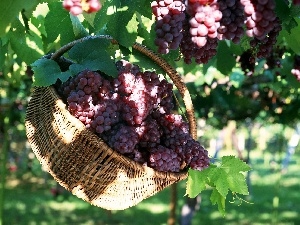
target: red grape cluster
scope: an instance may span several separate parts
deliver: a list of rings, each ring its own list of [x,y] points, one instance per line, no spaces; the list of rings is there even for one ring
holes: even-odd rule
[[[241,38],[244,34],[244,24],[245,18],[244,11],[244,7],[241,3],[240,0],[218,0],[219,6],[219,10],[220,10],[222,14],[222,18],[220,22],[220,26],[218,29],[218,39],[223,40],[232,40],[235,44],[239,43]]]
[[[67,103],[69,112],[75,117],[79,119],[85,126],[96,134],[106,142],[111,148],[135,161],[153,168],[158,171],[163,171],[178,172],[189,167],[193,169],[201,170],[209,166],[209,159],[207,151],[201,146],[199,142],[193,140],[189,132],[188,124],[179,115],[175,115],[170,112],[174,109],[173,100],[173,85],[166,80],[159,77],[155,72],[147,71],[142,72],[138,66],[130,64],[129,62],[122,60],[115,63],[118,71],[118,78],[113,78],[109,77],[102,73],[85,70],[61,84],[57,84],[57,91]]]
[[[291,69],[292,76],[293,74],[300,83],[300,57],[299,55],[295,55],[294,60],[294,66],[292,70]]]
[[[260,39],[254,38],[254,39],[250,41],[250,44],[253,49],[256,49],[256,53],[255,51],[253,51],[257,58],[264,58],[269,57],[273,50],[273,46],[275,45],[277,41],[277,37],[282,28],[281,24],[278,17],[277,16],[273,22],[273,29],[266,35],[262,38]]]
[[[187,14],[189,15],[189,19],[191,40],[200,48],[205,46],[209,38],[213,39],[217,37],[217,31],[220,25],[220,21],[222,17],[222,13],[219,9],[219,5],[217,1],[212,1],[207,4],[203,4],[197,1],[189,1],[187,8]]]
[[[244,5],[244,11],[247,18],[246,21],[246,26],[247,30],[246,32],[247,36],[252,37],[254,37],[259,40],[263,40],[268,33],[274,28],[274,22],[276,18],[276,15],[274,10],[275,8],[275,1],[273,0],[241,0],[241,4]]]
[[[207,38],[206,43],[203,47],[200,47],[195,43],[192,40],[190,32],[190,27],[189,23],[185,23],[184,27],[183,28],[183,38],[180,44],[180,50],[183,56],[184,60],[185,63],[188,64],[192,63],[192,59],[194,58],[196,63],[199,64],[204,63],[204,64],[208,62],[208,60],[212,58],[217,53],[218,39],[216,38]]]
[[[256,58],[268,57],[272,51],[272,47],[275,43],[278,35],[281,29],[281,24],[275,13],[275,0],[179,0],[156,0],[151,3],[153,13],[156,19],[155,27],[156,33],[156,38],[155,43],[158,47],[158,53],[167,54],[170,49],[177,49],[178,46],[186,64],[192,63],[193,59],[199,64],[208,62],[217,52],[217,48],[219,40],[230,40],[237,45],[245,34],[249,37],[253,38],[250,45],[253,49],[253,57]],[[176,6],[177,7],[174,14],[173,9]],[[174,19],[176,15],[180,20]],[[174,21],[178,22],[176,26]]]
[[[170,49],[176,49],[178,48],[182,38],[182,32],[181,34],[182,27],[182,23],[185,19],[185,6],[181,0],[156,0],[151,3],[152,11],[155,16],[156,22],[155,26],[156,34],[155,44],[158,46],[158,52],[163,54],[167,54]]]
[[[96,12],[100,10],[102,6],[99,0],[63,0],[63,6],[66,10],[70,11],[70,13],[76,16],[80,14],[84,11],[88,13],[91,13]]]

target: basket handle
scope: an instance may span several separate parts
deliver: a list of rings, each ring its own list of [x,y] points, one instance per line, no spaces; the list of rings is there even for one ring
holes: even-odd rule
[[[172,80],[174,84],[178,89],[183,99],[184,103],[186,107],[186,111],[187,117],[189,121],[189,127],[191,135],[193,139],[197,139],[197,126],[196,119],[194,113],[194,109],[190,94],[182,78],[178,72],[164,59],[154,52],[143,45],[138,43],[134,43],[132,47],[136,50],[143,54],[147,56],[163,69],[168,75]],[[101,38],[105,39],[109,39],[114,44],[118,44],[118,42],[108,35],[97,35],[93,36],[89,36],[78,39],[67,44],[63,46],[54,53],[52,55],[50,59],[56,60],[73,47],[75,44],[83,42],[87,40]]]

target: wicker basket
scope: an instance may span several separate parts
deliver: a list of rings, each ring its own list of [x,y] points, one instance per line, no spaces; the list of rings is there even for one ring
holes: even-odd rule
[[[105,209],[114,210],[121,210],[135,205],[172,184],[187,178],[187,171],[178,173],[164,172],[159,172],[149,167],[143,166],[135,162],[113,150],[96,135],[85,128],[84,124],[69,113],[66,106],[60,98],[53,87],[35,87],[27,109],[25,124],[27,137],[34,153],[42,165],[54,178],[58,183],[78,197],[94,205]],[[196,125],[194,116],[193,107],[189,93],[184,83],[181,79],[179,75],[168,63],[153,52],[139,44],[134,44],[133,48],[139,51],[149,57],[161,67],[169,76],[177,87],[183,98],[187,111],[191,134],[195,139],[196,133]],[[74,41],[63,47],[51,56],[53,60],[60,58],[62,54],[76,44],[90,38],[109,38],[106,36],[93,36]]]

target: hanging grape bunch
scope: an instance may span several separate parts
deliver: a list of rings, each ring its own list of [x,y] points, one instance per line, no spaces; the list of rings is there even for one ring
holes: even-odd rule
[[[190,64],[194,61],[199,64],[203,63],[207,63],[209,59],[216,55],[219,40],[230,40],[236,44],[240,43],[241,38],[246,35],[250,38],[250,43],[252,48],[252,54],[254,58],[260,58],[267,57],[271,54],[273,45],[276,43],[277,37],[281,29],[281,24],[275,13],[275,0],[189,0],[185,1],[181,0],[156,0],[151,3],[152,11],[156,20],[155,24],[156,36],[155,43],[158,47],[158,52],[162,54],[168,54],[170,49],[178,49],[178,45],[185,63]]]
[[[153,168],[158,171],[171,172],[179,172],[184,169],[190,168],[198,170],[202,170],[209,166],[209,161],[208,152],[196,141],[190,136],[188,123],[184,121],[181,115],[172,114],[173,106],[173,85],[164,79],[160,79],[157,73],[148,71],[142,72],[138,66],[130,64],[129,62],[122,60],[115,63],[118,71],[118,78],[112,78],[108,77],[104,74],[87,70],[82,71],[76,76],[71,78],[63,84],[57,85],[58,92],[62,98],[67,103],[69,112],[78,119],[90,130],[96,134],[110,146],[114,150],[135,161]]]
[[[96,12],[100,10],[102,6],[99,0],[63,0],[63,6],[66,10],[70,11],[70,13],[76,16],[84,12],[91,13]]]

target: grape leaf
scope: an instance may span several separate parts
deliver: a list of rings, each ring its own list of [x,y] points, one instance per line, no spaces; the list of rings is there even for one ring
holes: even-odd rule
[[[18,18],[18,14],[20,13],[22,9],[26,9],[25,10],[33,8],[34,6],[38,4],[38,0],[25,0],[19,1],[5,0],[1,0],[0,3],[0,7],[1,11],[0,16],[0,37],[4,36],[9,30],[11,23]]]
[[[99,70],[105,73],[110,76],[115,77],[117,76],[117,70],[111,55],[110,52],[110,40],[97,38],[95,39],[90,39],[80,43],[76,44],[73,48],[69,50],[69,54],[70,58],[78,62],[70,66],[70,69],[74,75],[75,74],[85,69],[89,69],[95,71]]]
[[[284,30],[281,32],[284,40],[285,40],[288,45],[296,54],[300,54],[300,39],[298,38],[300,35],[300,26],[298,26],[292,29],[291,30],[289,34],[286,30]],[[299,25],[300,23],[300,19],[296,19],[296,21]]]
[[[128,47],[132,46],[135,41],[136,41],[137,35],[138,24],[136,16],[134,12],[130,11],[117,11],[117,12],[113,14],[113,15],[107,24],[107,30],[108,34],[118,41],[118,43],[126,47]]]
[[[3,43],[5,42],[1,40],[3,39],[0,39],[0,69],[1,67],[0,71],[1,71],[5,62],[6,54],[8,50],[8,45],[7,43]]]
[[[234,156],[223,156],[222,159],[221,167],[222,167],[227,170],[227,173],[237,173],[249,171],[251,169],[249,165],[248,165],[243,161],[238,158],[237,158]]]
[[[49,12],[46,16],[44,26],[45,24],[45,29],[47,33],[47,42],[49,43],[53,43],[57,38],[60,35],[61,44],[63,45],[72,41],[75,39],[72,22],[70,16],[70,14],[62,7],[61,2],[54,2],[48,4],[49,8]]]
[[[221,162],[218,166],[212,163],[206,170],[200,171],[189,170],[189,174],[187,184],[186,195],[193,198],[195,197],[204,190],[205,190],[207,185],[212,187],[213,191],[212,190],[211,200],[212,204],[217,204],[219,209],[220,213],[225,214],[225,202],[228,191],[245,195],[249,194],[244,174],[240,172],[245,172],[250,170],[249,165],[237,158],[233,156],[223,156]]]
[[[230,52],[228,47],[225,41],[220,41],[217,49],[217,53],[216,58],[217,56],[216,68],[222,73],[226,75],[230,73],[235,65],[236,63],[235,58],[231,52]]]
[[[96,13],[94,18],[93,21],[93,26],[97,32],[101,30],[107,23],[110,19],[113,14],[113,13],[108,11],[108,7],[111,6],[112,3],[108,4],[103,4],[103,7]],[[85,19],[87,19],[86,16]]]
[[[211,202],[214,206],[216,204],[218,205],[218,209],[220,213],[224,216],[225,214],[225,198],[219,193],[217,189],[214,188],[212,191],[211,197],[210,198]]]
[[[8,35],[10,42],[12,48],[18,56],[23,61],[28,64],[30,64],[42,56],[41,52],[42,46],[42,42],[41,37],[36,34],[33,32],[29,31],[29,36],[26,32],[25,28],[19,20],[15,20],[12,24],[13,29],[8,33]]]
[[[53,84],[59,79],[63,82],[67,80],[71,75],[70,71],[62,72],[58,64],[53,60],[43,58],[37,60],[33,63],[31,65],[34,72],[33,81],[33,85],[36,86],[49,86]]]
[[[187,182],[186,191],[186,196],[187,194],[190,198],[194,198],[200,193],[204,190],[206,189],[206,185],[207,181],[206,182],[207,176],[208,171],[209,173],[209,169],[208,169],[201,171],[194,170],[190,169],[188,173],[189,174]]]
[[[245,195],[247,195],[249,194],[245,179],[244,175],[240,173],[228,173],[228,177],[227,178],[229,189],[233,192]]]
[[[73,27],[73,29],[76,39],[78,38],[78,39],[89,35],[89,34],[86,30],[82,24],[79,20],[77,16],[71,15],[70,16]]]
[[[223,168],[214,168],[213,170],[212,168],[210,175],[209,173],[210,180],[215,186],[218,192],[222,197],[226,199],[227,193],[228,195],[229,184],[227,178],[228,174],[226,172]]]

